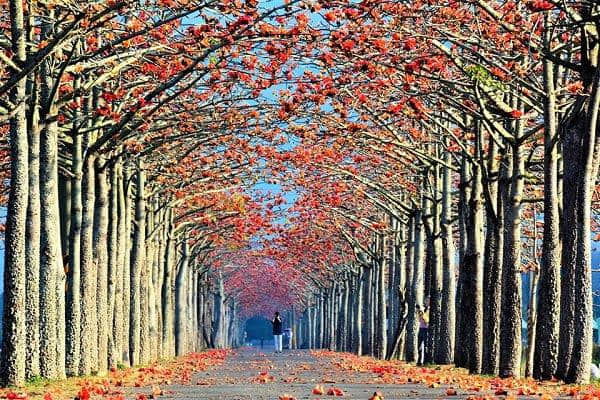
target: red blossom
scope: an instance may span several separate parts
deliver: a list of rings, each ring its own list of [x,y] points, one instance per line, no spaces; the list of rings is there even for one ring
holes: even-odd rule
[[[517,119],[521,118],[523,116],[523,112],[519,110],[513,110],[509,113],[512,118]]]

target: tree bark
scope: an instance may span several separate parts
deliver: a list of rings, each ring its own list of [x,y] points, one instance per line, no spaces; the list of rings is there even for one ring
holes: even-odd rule
[[[26,318],[25,314],[26,244],[26,224],[28,201],[28,147],[26,109],[26,81],[22,78],[9,93],[9,100],[17,107],[9,122],[11,166],[11,182],[7,210],[5,238],[4,293],[3,328],[0,379],[4,385],[22,385],[25,380],[25,355],[26,343],[25,330]],[[9,5],[12,45],[12,51],[17,62],[24,63],[26,58],[26,34],[24,29],[23,2],[16,0],[10,0]]]
[[[340,307],[339,320],[339,324],[340,342],[338,347],[339,351],[347,351],[348,330],[349,310],[349,291],[350,291],[348,279],[347,275],[344,279],[342,289],[342,297]]]
[[[122,309],[122,303],[119,298],[122,294],[122,280],[119,250],[118,242],[119,238],[119,215],[118,204],[119,200],[118,191],[119,182],[118,171],[119,166],[116,162],[110,170],[110,182],[108,220],[108,241],[107,245],[108,257],[107,263],[108,273],[107,313],[108,335],[108,356],[107,365],[109,368],[116,367],[120,360],[120,349],[118,345],[118,336],[122,334],[122,316],[118,309]]]
[[[502,270],[502,307],[500,363],[499,370],[500,376],[506,377],[511,376],[520,377],[521,347],[521,290],[521,205],[524,182],[525,167],[520,147],[516,145],[512,147],[512,166],[510,195],[506,207],[504,239],[504,260]]]
[[[387,260],[385,254],[387,243],[385,234],[380,236],[380,256],[378,268],[379,268],[378,275],[379,282],[378,283],[378,324],[377,328],[378,332],[377,339],[377,357],[381,359],[385,359],[387,355],[387,343],[388,339],[387,334],[387,326],[386,328],[387,321],[386,304],[387,300],[386,283]]]
[[[158,310],[157,306],[158,280],[158,266],[157,253],[159,252],[157,240],[159,229],[159,223],[157,213],[157,205],[156,200],[153,200],[148,220],[149,219],[151,226],[149,230],[152,236],[148,248],[148,266],[149,270],[148,285],[149,331],[149,358],[153,360],[158,358]],[[194,321],[192,318],[190,322]]]
[[[373,278],[374,272],[372,266],[366,268],[365,291],[365,297],[364,295],[365,302],[364,309],[366,324],[364,331],[365,335],[365,339],[363,341],[364,346],[363,355],[372,355],[373,351],[373,339],[372,341],[374,327],[372,315],[373,313]]]
[[[441,188],[438,167],[433,167],[432,179],[433,183],[431,192],[434,200],[429,201],[429,217],[427,222],[430,247],[428,245],[430,266],[429,314],[428,343],[425,357],[425,361],[429,363],[440,363],[439,358],[439,345],[441,340],[440,331],[442,303],[443,277],[443,260],[441,230],[441,219],[439,203],[437,199]]]
[[[418,338],[419,320],[417,312],[417,307],[424,309],[424,283],[425,251],[426,246],[425,235],[425,229],[423,225],[422,210],[417,208],[414,216],[415,230],[414,261],[412,281],[412,302],[409,303],[409,312],[407,330],[407,361],[411,362],[417,360],[419,352],[418,345]],[[422,198],[422,205],[426,204]]]
[[[436,361],[441,364],[451,364],[454,359],[455,319],[455,299],[456,295],[455,266],[454,260],[455,252],[452,223],[452,173],[449,167],[443,168],[442,197],[441,233],[442,237],[442,254],[443,286],[440,319],[440,336]],[[452,155],[448,152],[445,158],[446,165],[452,165]]]
[[[398,277],[397,272],[397,262],[396,258],[397,252],[398,221],[392,216],[388,216],[389,218],[392,235],[390,238],[390,246],[388,268],[388,273],[387,286],[386,290],[388,294],[387,305],[387,317],[388,321],[387,326],[387,331],[388,343],[386,351],[386,359],[389,358],[389,354],[392,350],[396,325],[397,321],[396,314],[396,309],[398,293],[397,289],[398,285],[396,281]]]
[[[28,143],[29,149],[28,158],[29,162],[27,219],[26,226],[26,332],[27,347],[26,352],[26,378],[30,379],[40,375],[40,286],[40,232],[41,226],[40,211],[40,134],[38,122],[37,86],[35,82],[37,73],[31,75],[27,84],[27,91],[30,95],[28,117]]]
[[[324,294],[322,290],[321,290],[319,294],[319,309],[318,307],[319,312],[318,316],[319,318],[318,329],[318,333],[317,337],[318,341],[317,348],[325,348],[324,341],[324,304],[325,306],[324,298]]]
[[[57,327],[64,322],[59,320],[57,288],[58,271],[63,268],[59,228],[60,222],[58,207],[58,127],[56,122],[47,121],[52,119],[57,112],[53,104],[52,89],[55,82],[52,76],[52,70],[48,61],[42,65],[41,105],[50,113],[42,118],[46,120],[46,124],[42,132],[40,146],[40,190],[41,218],[40,267],[40,310],[44,310],[40,315],[40,370],[43,377],[53,379],[59,379],[63,371],[59,371],[58,354],[58,332]]]
[[[533,371],[533,378],[538,379],[549,380],[554,376],[557,370],[559,356],[561,280],[560,263],[561,251],[559,219],[558,178],[558,152],[557,148],[558,130],[554,70],[553,63],[546,59],[543,64],[544,70],[544,86],[546,94],[544,98],[544,213],[544,225],[540,274],[537,316],[537,323]],[[550,46],[551,31],[548,27],[548,17],[545,19],[545,46]]]
[[[140,364],[142,360],[142,356],[140,347],[141,333],[141,299],[142,293],[141,280],[143,276],[142,271],[145,267],[146,263],[145,244],[146,233],[145,218],[146,207],[145,196],[145,172],[143,169],[143,163],[139,160],[137,174],[136,208],[135,215],[135,225],[132,249],[130,277],[131,286],[130,299],[130,315],[129,319],[130,345],[130,361],[132,366]]]
[[[409,216],[408,231],[408,239],[406,260],[406,264],[405,268],[407,272],[406,277],[406,282],[407,304],[408,308],[405,343],[404,358],[407,362],[412,362],[416,361],[417,353],[416,330],[415,326],[416,320],[416,315],[410,311],[416,307],[413,289],[414,267],[414,261],[416,242],[416,225],[415,221],[416,215]]]
[[[129,174],[127,169],[121,166],[121,178],[119,182],[119,211],[120,215],[119,224],[119,249],[120,265],[122,269],[121,276],[122,286],[121,307],[122,325],[121,330],[123,334],[120,338],[121,359],[126,365],[130,365],[129,353],[130,345],[129,326],[130,306],[130,260],[131,214],[129,184]]]
[[[106,170],[97,157],[96,174],[96,201],[94,213],[93,246],[93,254],[97,271],[96,298],[97,332],[96,332],[98,340],[96,347],[97,355],[96,354],[97,363],[96,370],[101,374],[107,373],[108,367],[108,341],[109,331],[112,321],[109,317],[108,308],[108,247],[108,188]]]
[[[163,357],[168,357],[170,354],[172,336],[171,335],[171,330],[174,323],[171,302],[172,278],[172,273],[174,261],[174,254],[173,221],[172,210],[167,210],[168,214],[167,218],[168,222],[167,235],[167,241],[165,246],[164,275],[161,294],[162,300],[162,318],[163,322],[162,329],[162,339]]]
[[[94,157],[89,153],[85,161],[82,188],[83,195],[82,204],[81,254],[81,329],[79,375],[88,375],[93,371],[97,371],[97,352],[98,338],[97,333],[98,329],[97,324],[96,302],[97,288],[97,272],[93,252],[93,237],[95,190],[95,178]],[[85,147],[91,142],[87,139]]]
[[[483,282],[483,245],[482,241],[483,229],[481,171],[479,165],[474,164],[470,182],[472,188],[468,206],[468,213],[466,223],[467,245],[465,256],[462,262],[462,271],[465,275],[461,289],[461,324],[460,331],[464,338],[462,351],[466,353],[466,360],[466,365],[472,373],[481,373],[482,354],[483,302],[482,296]]]
[[[465,288],[467,285],[466,281],[468,277],[466,259],[468,244],[468,228],[469,212],[468,207],[471,196],[471,188],[468,183],[470,179],[470,169],[467,160],[463,159],[461,163],[460,175],[458,216],[459,222],[459,234],[460,238],[459,243],[459,266],[457,288],[456,316],[455,345],[455,350],[454,359],[457,366],[464,367],[468,367],[468,342],[467,337],[468,327],[464,327],[465,317],[467,313],[465,309],[465,303],[463,300]]]
[[[337,283],[338,282],[334,281],[329,293],[329,302],[328,325],[329,326],[328,333],[328,347],[330,351],[336,351],[336,325],[337,291]]]
[[[495,167],[497,154],[495,142],[491,138],[489,157],[487,191],[489,195],[489,200],[486,204],[486,240],[484,252],[484,337],[482,373],[497,375],[499,371],[500,323],[501,307],[503,250],[504,237],[502,233],[504,229],[504,205],[507,194],[507,186],[506,181],[508,173],[505,165],[499,168]]]
[[[187,297],[185,288],[188,271],[189,258],[188,249],[187,238],[184,238],[182,246],[182,256],[176,279],[176,305],[175,316],[176,322],[175,329],[176,355],[179,356],[186,354],[186,318],[186,308]]]
[[[600,139],[598,132],[598,120],[600,104],[600,69],[597,64],[600,52],[595,26],[586,25],[586,33],[594,37],[594,50],[591,57],[595,70],[589,96],[581,96],[577,100],[581,107],[573,106],[577,111],[572,120],[567,120],[564,142],[570,143],[564,149],[564,184],[571,187],[575,186],[576,199],[575,203],[563,202],[564,216],[573,214],[573,208],[576,219],[574,234],[564,236],[565,247],[575,250],[574,265],[574,300],[572,352],[568,372],[565,378],[566,382],[586,383],[590,378],[589,366],[592,359],[593,341],[593,313],[591,267],[591,233],[590,228],[592,196],[594,190],[599,167]],[[563,228],[571,230],[564,223]],[[573,219],[568,222],[573,226]]]
[[[213,325],[212,323],[213,338],[212,340],[216,348],[223,348],[223,330],[224,320],[223,316],[224,312],[223,296],[224,298],[222,277],[220,275],[217,282],[217,290],[213,297]]]
[[[81,300],[80,296],[81,286],[80,274],[81,270],[81,237],[82,215],[82,180],[83,158],[83,136],[76,127],[81,123],[77,120],[81,113],[77,108],[74,112],[75,123],[72,132],[72,143],[71,150],[72,156],[71,169],[72,179],[71,177],[70,217],[69,245],[67,271],[66,316],[66,353],[65,362],[67,375],[72,376],[78,375],[79,369],[81,342]],[[74,80],[74,88],[80,87],[80,77],[76,76]],[[82,101],[81,95],[77,100]]]

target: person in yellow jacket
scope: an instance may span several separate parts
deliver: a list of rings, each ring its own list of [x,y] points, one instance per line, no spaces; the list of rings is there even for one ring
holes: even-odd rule
[[[425,356],[425,352],[427,343],[428,330],[429,320],[429,310],[426,302],[426,306],[422,309],[420,305],[417,305],[417,312],[419,320],[418,343],[418,350],[417,365],[423,365]]]

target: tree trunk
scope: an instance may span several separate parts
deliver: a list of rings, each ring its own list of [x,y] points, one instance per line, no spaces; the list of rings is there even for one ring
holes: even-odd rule
[[[159,248],[156,261],[157,265],[157,284],[155,290],[156,296],[156,302],[155,307],[157,314],[157,339],[157,354],[158,358],[162,357],[164,353],[162,335],[164,323],[163,308],[162,306],[164,301],[162,290],[164,283],[166,247],[168,230],[167,211],[165,210],[161,212],[161,219],[160,224],[162,224],[159,243],[158,242]],[[197,320],[199,320],[201,314],[199,310],[200,306],[199,307]],[[200,283],[198,283],[199,287],[198,290],[201,290]],[[199,294],[197,296],[199,299]]]
[[[60,218],[61,244],[63,263],[64,263],[63,267],[64,271],[68,270],[70,265],[69,254],[71,223],[71,203],[72,199],[71,182],[71,178],[63,175],[59,173],[59,204]]]
[[[316,329],[315,331],[317,309],[314,307],[309,307],[306,314],[307,320],[307,343],[308,349],[316,349],[315,338]]]
[[[389,356],[401,360],[405,360],[406,328],[407,320],[408,302],[407,304],[409,289],[407,286],[409,283],[408,271],[406,270],[408,257],[411,247],[408,242],[411,238],[407,238],[407,229],[410,228],[403,225],[399,225],[400,230],[399,243],[396,249],[398,253],[397,258],[397,266],[396,271],[397,277],[396,281],[397,291],[395,311],[396,326],[395,331],[400,335],[393,344],[395,348]],[[454,276],[451,278],[454,280]]]
[[[471,373],[481,373],[482,355],[483,301],[482,297],[483,281],[483,245],[482,241],[483,229],[482,200],[481,171],[479,165],[473,165],[473,172],[471,178],[472,190],[468,205],[467,226],[467,247],[461,270],[465,275],[461,289],[461,323],[460,332],[465,338],[463,343],[464,347],[462,351],[466,353],[467,365]]]
[[[120,349],[118,345],[118,336],[122,334],[122,316],[118,309],[122,307],[122,303],[119,298],[122,294],[122,279],[118,244],[119,236],[119,215],[118,204],[119,200],[118,193],[119,178],[118,163],[115,163],[110,170],[110,185],[109,200],[108,223],[108,241],[107,245],[108,257],[108,284],[107,313],[108,333],[109,337],[108,342],[108,359],[107,364],[109,368],[116,367],[120,360]]]
[[[146,208],[145,197],[145,173],[142,162],[138,161],[136,201],[135,224],[132,249],[130,279],[131,283],[130,302],[130,316],[129,320],[130,328],[130,361],[132,366],[138,365],[142,361],[142,357],[140,345],[141,335],[141,301],[142,291],[141,280],[143,276],[142,271],[146,266],[145,243],[146,234],[145,217]]]
[[[204,287],[202,283],[203,279],[202,274],[198,279],[198,285],[197,298],[198,296],[197,303],[198,308],[197,313],[197,321],[199,333],[198,332],[200,345],[201,349],[209,345],[205,341],[203,335],[200,334],[201,331],[204,332],[204,315],[205,301],[205,297],[204,293],[205,291]]]
[[[40,288],[40,316],[40,367],[41,375],[46,378],[57,379],[62,376],[62,371],[59,371],[57,348],[58,344],[58,332],[57,327],[64,322],[59,320],[57,289],[58,270],[63,268],[59,228],[60,222],[58,207],[58,128],[56,122],[46,122],[46,126],[42,131],[40,146],[40,203],[43,205],[41,209]],[[42,67],[41,103],[50,113],[43,118],[48,119],[57,112],[54,106],[48,106],[54,102],[51,94],[54,83],[49,62],[45,62]]]
[[[372,355],[373,351],[373,339],[372,341],[374,327],[372,315],[373,313],[373,306],[372,302],[373,298],[372,291],[373,293],[373,278],[374,272],[372,266],[366,268],[365,290],[365,294],[364,298],[365,302],[364,306],[365,320],[366,325],[364,331],[365,335],[365,339],[363,341],[364,346],[363,355]]]
[[[223,288],[223,284],[221,276],[219,276],[217,284],[217,293],[216,291],[213,298],[214,303],[213,308],[214,308],[213,315],[213,325],[212,323],[213,338],[212,340],[216,348],[223,348],[224,345],[223,340],[223,330],[224,320],[223,316],[224,312],[223,296],[224,298]]]
[[[26,227],[26,299],[25,303],[26,317],[26,378],[29,379],[40,375],[40,281],[40,230],[41,226],[40,213],[40,135],[38,121],[37,87],[35,82],[37,74],[32,74],[27,84],[28,92],[31,97],[29,103],[28,145],[29,149],[28,157],[29,161],[27,218]]]
[[[346,339],[343,350],[345,352],[353,352],[353,346],[354,322],[355,312],[354,314],[355,304],[356,290],[354,277],[352,272],[348,273],[347,292],[348,302],[346,308],[346,327],[345,325],[346,333]]]
[[[416,211],[415,218],[416,229],[415,238],[414,270],[413,275],[413,285],[412,290],[414,298],[413,303],[413,308],[409,310],[409,325],[407,334],[408,338],[407,340],[415,343],[409,343],[414,350],[412,361],[418,358],[419,352],[417,338],[418,340],[419,319],[417,313],[417,308],[424,309],[424,278],[425,260],[426,238],[425,229],[422,215],[423,211],[420,209]],[[423,206],[426,202],[422,200]]]
[[[499,169],[495,167],[497,154],[495,142],[491,138],[490,147],[487,189],[489,196],[489,200],[486,204],[486,238],[484,254],[484,339],[482,373],[497,375],[499,371],[500,321],[501,309],[503,248],[504,238],[503,232],[504,228],[504,205],[507,194],[507,186],[506,181],[508,174],[505,164]]]
[[[75,126],[72,132],[71,192],[70,207],[69,257],[67,269],[66,318],[66,356],[65,360],[67,376],[78,376],[79,369],[81,342],[81,292],[81,282],[80,278],[81,268],[81,237],[82,215],[82,180],[83,158],[83,136]],[[80,76],[75,76],[74,87],[79,86]],[[74,118],[80,115],[79,110],[74,110]],[[82,101],[81,96],[78,101]]]
[[[193,332],[194,344],[193,351],[196,352],[201,349],[200,342],[198,315],[199,307],[198,303],[199,299],[197,294],[200,290],[200,271],[195,271],[193,275],[194,277],[194,284],[193,289],[190,294],[192,297],[193,317],[193,321],[194,333]],[[242,346],[246,343],[241,343]]]
[[[56,361],[57,379],[66,379],[66,367],[64,354],[66,353],[66,331],[65,327],[66,315],[65,292],[66,284],[66,274],[64,268],[64,264],[62,260],[62,253],[59,253],[60,260],[56,267],[56,274],[55,287],[57,321],[56,330],[57,341],[56,342],[56,353],[58,356]],[[57,238],[61,236],[60,231],[60,226],[57,222],[56,229]],[[55,213],[59,213],[57,209]],[[58,208],[58,203],[56,205]]]
[[[93,244],[94,248],[93,253],[97,274],[96,295],[97,335],[98,341],[96,346],[97,352],[97,365],[96,370],[101,374],[105,373],[108,369],[108,343],[109,329],[112,325],[112,321],[109,317],[108,308],[108,247],[108,189],[106,172],[106,168],[101,164],[100,159],[97,159],[96,172],[96,198],[93,233]]]
[[[333,285],[330,289],[329,298],[329,306],[328,321],[329,325],[328,334],[328,346],[329,350],[334,351],[336,350],[336,325],[337,291],[337,282],[334,281]]]
[[[521,249],[521,205],[524,182],[524,161],[519,146],[517,145],[512,147],[512,166],[510,196],[506,205],[505,229],[504,234],[504,260],[502,270],[502,297],[501,342],[499,374],[504,377],[512,376],[516,377],[520,376],[521,348]]]
[[[443,340],[440,335],[441,327],[442,296],[443,282],[443,263],[440,208],[437,198],[441,188],[441,180],[439,174],[439,167],[433,168],[433,180],[432,195],[435,199],[430,202],[429,212],[430,216],[429,228],[430,234],[430,265],[431,267],[429,312],[430,320],[428,334],[428,343],[426,355],[426,361],[432,363],[440,363],[439,344]]]
[[[576,198],[574,203],[564,202],[563,207],[566,223],[563,228],[570,231],[571,227],[567,228],[567,224],[575,225],[575,232],[564,236],[564,246],[575,252],[574,263],[574,283],[573,299],[574,303],[572,341],[572,354],[568,371],[565,377],[566,382],[588,383],[590,376],[589,366],[592,359],[593,333],[592,327],[593,315],[591,276],[591,235],[590,228],[592,196],[598,171],[598,160],[597,155],[600,151],[600,136],[597,131],[597,123],[600,104],[600,68],[595,65],[596,71],[594,76],[590,97],[583,96],[578,99],[583,105],[572,121],[566,126],[564,142],[569,143],[564,148],[564,175],[565,193],[568,187],[575,187]],[[575,214],[575,223],[565,217]],[[596,38],[595,47],[599,46]],[[565,329],[561,325],[561,332]]]
[[[386,277],[386,267],[387,261],[385,256],[386,242],[386,236],[381,234],[380,241],[380,258],[378,264],[378,299],[378,312],[377,319],[378,317],[377,332],[377,357],[381,359],[385,359],[387,355],[387,330],[386,323],[387,325],[386,303],[387,301],[385,275]]]
[[[560,259],[561,255],[559,223],[558,174],[558,153],[557,149],[558,127],[554,81],[554,67],[551,61],[544,59],[544,84],[546,95],[544,99],[544,204],[544,225],[539,287],[539,306],[537,310],[537,323],[533,372],[533,377],[537,379],[550,380],[555,374],[558,367],[561,308],[561,282]],[[544,35],[546,47],[550,45],[551,30],[547,28]],[[546,26],[548,21],[546,16]]]
[[[175,331],[176,351],[176,355],[179,356],[186,354],[186,323],[187,317],[186,312],[186,308],[187,297],[185,288],[188,271],[189,257],[187,239],[185,237],[182,246],[182,256],[176,279],[176,305],[175,316],[176,320]]]
[[[324,348],[324,314],[324,307],[325,303],[324,298],[324,294],[322,290],[321,289],[319,296],[319,317],[318,334],[317,339],[318,337],[318,343],[316,347],[319,348]]]
[[[174,250],[173,223],[172,210],[167,210],[168,214],[167,218],[168,222],[167,235],[167,241],[165,245],[164,274],[161,295],[163,301],[162,306],[163,323],[162,328],[162,339],[163,357],[168,357],[170,354],[172,336],[171,335],[171,330],[174,323],[171,304],[172,276],[175,248]]]
[[[346,351],[346,343],[348,335],[347,328],[347,321],[349,316],[348,312],[349,292],[349,288],[348,281],[347,277],[345,277],[342,284],[339,315],[338,324],[339,340],[338,347],[338,351]]]
[[[143,247],[142,252],[144,253],[143,258],[144,261],[141,266],[140,277],[140,336],[139,357],[140,363],[145,364],[150,361],[149,355],[150,353],[150,335],[149,298],[150,265],[149,261],[151,256],[147,253],[146,232],[149,232],[148,226],[146,225],[143,242],[141,245]],[[146,216],[149,213],[145,212]]]
[[[130,255],[131,223],[131,212],[129,184],[129,173],[125,167],[121,167],[121,178],[119,182],[119,211],[120,215],[119,224],[119,249],[120,263],[122,270],[122,297],[121,295],[122,303],[121,307],[122,325],[121,330],[123,334],[120,339],[121,345],[121,359],[126,365],[130,365],[129,351],[130,347],[130,326],[129,322],[130,312]]]
[[[387,304],[387,317],[388,321],[387,326],[387,331],[388,345],[386,351],[386,358],[388,358],[393,346],[394,336],[397,321],[396,314],[396,309],[398,293],[397,274],[397,259],[396,261],[397,251],[398,221],[393,216],[389,216],[392,233],[390,240],[390,247],[388,268],[387,291],[388,295]]]
[[[443,169],[442,196],[442,212],[441,219],[442,253],[443,285],[440,319],[440,330],[436,361],[441,364],[451,364],[454,359],[455,319],[455,298],[456,294],[455,269],[454,261],[455,253],[452,224],[452,171],[447,167]],[[447,153],[445,159],[447,165],[451,165],[452,161],[452,155]]]
[[[97,283],[97,272],[93,252],[93,238],[95,187],[94,178],[95,172],[93,155],[89,154],[86,160],[83,174],[82,193],[83,191],[82,210],[81,249],[81,329],[80,354],[79,375],[89,375],[92,371],[96,371],[98,336],[96,305]],[[90,140],[86,140],[86,147]]]
[[[463,310],[466,314],[465,305],[463,301],[464,292],[468,275],[466,260],[468,241],[468,228],[469,212],[468,207],[471,196],[471,188],[468,182],[470,178],[470,169],[467,160],[463,159],[461,165],[460,174],[458,215],[459,219],[459,266],[457,287],[456,318],[455,343],[455,355],[454,353],[455,364],[460,367],[467,367],[469,354],[467,337],[468,327],[463,328],[464,325]]]
[[[25,313],[26,245],[26,224],[28,201],[28,149],[26,107],[26,81],[22,78],[9,93],[9,100],[16,105],[15,113],[10,119],[9,136],[10,134],[11,181],[7,210],[5,238],[3,327],[0,378],[4,385],[22,385],[25,380],[25,354],[26,344],[25,329],[26,317]],[[23,5],[21,1],[11,0],[9,4],[11,27],[12,49],[16,61],[24,64],[26,57],[26,37],[24,28]]]
[[[405,349],[405,353],[404,357],[407,362],[415,362],[417,359],[417,323],[415,295],[413,281],[414,283],[414,267],[416,252],[417,237],[416,232],[418,224],[416,223],[417,219],[417,212],[409,218],[408,237],[408,244],[406,262],[407,277],[406,286],[408,310],[406,330]]]
[[[159,246],[157,241],[160,221],[158,221],[157,208],[157,201],[153,200],[149,219],[152,227],[149,231],[152,235],[148,249],[149,278],[148,283],[149,289],[148,293],[149,319],[149,330],[150,350],[149,357],[151,361],[159,357],[158,348],[158,306],[157,298],[159,298],[158,277],[159,272],[158,269],[159,262],[157,258],[159,251]],[[192,324],[195,319],[191,319]]]
[[[358,356],[362,356],[363,344],[363,337],[362,333],[363,325],[363,305],[364,283],[364,269],[362,266],[358,266],[359,273],[356,279],[357,285],[357,290],[355,315],[354,322],[355,320],[354,333],[354,351]]]

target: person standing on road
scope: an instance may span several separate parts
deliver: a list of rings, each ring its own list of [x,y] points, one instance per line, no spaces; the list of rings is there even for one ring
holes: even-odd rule
[[[275,316],[273,320],[271,321],[273,325],[273,331],[275,347],[275,353],[281,353],[282,351],[282,344],[283,326],[282,321],[280,317],[279,312],[275,312]]]
[[[424,363],[427,342],[429,319],[429,312],[428,308],[427,303],[424,309],[417,305],[417,311],[419,319],[418,344],[418,350],[417,365],[423,365]]]

